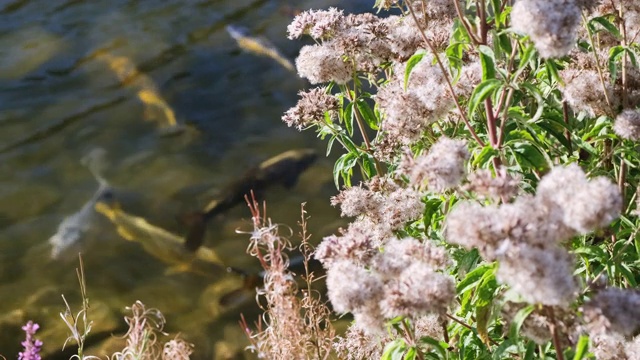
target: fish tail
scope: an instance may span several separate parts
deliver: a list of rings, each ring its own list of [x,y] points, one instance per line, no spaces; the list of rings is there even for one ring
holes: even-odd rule
[[[205,213],[201,212],[191,212],[183,215],[179,218],[180,222],[184,224],[188,228],[186,236],[184,245],[187,250],[195,252],[204,242],[204,237],[206,230],[206,222],[207,218]]]

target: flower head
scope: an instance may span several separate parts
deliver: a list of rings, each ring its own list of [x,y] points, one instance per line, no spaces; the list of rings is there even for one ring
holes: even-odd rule
[[[626,109],[616,117],[616,119],[613,128],[616,134],[623,138],[631,140],[636,141],[640,140],[640,109]]]
[[[575,45],[577,36],[577,28],[580,22],[580,18],[581,14],[580,9],[573,0],[547,0],[543,1],[535,0],[519,0],[514,4],[511,15],[511,22],[514,29],[519,32],[529,35],[540,55],[545,58],[561,57],[567,55]]]
[[[328,94],[326,88],[318,87],[305,92],[303,91],[299,92],[300,99],[295,107],[291,108],[283,115],[282,119],[289,127],[294,126],[299,130],[301,130],[312,124],[323,122],[326,114],[332,119],[336,117],[336,111],[339,106],[338,100],[335,96]]]
[[[18,358],[20,360],[41,360],[39,353],[43,344],[42,341],[38,340],[34,338],[36,332],[39,328],[39,325],[31,320],[21,328],[26,332],[26,338],[21,344],[23,347],[23,351],[19,353]]]

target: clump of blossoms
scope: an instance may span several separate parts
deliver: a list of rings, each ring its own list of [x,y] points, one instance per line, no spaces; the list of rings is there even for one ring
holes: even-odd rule
[[[18,358],[20,360],[41,360],[40,352],[43,342],[35,338],[35,334],[39,328],[38,324],[32,321],[28,321],[22,328],[26,334],[26,338],[21,344],[23,347],[23,351],[19,353]]]
[[[507,284],[528,303],[567,307],[576,299],[578,287],[574,277],[574,258],[561,246],[562,242],[579,233],[587,233],[608,224],[620,215],[622,199],[617,186],[605,178],[587,179],[583,171],[576,164],[565,167],[556,167],[539,182],[536,197],[526,195],[519,197],[512,203],[487,207],[471,202],[460,203],[447,217],[447,241],[478,250],[486,260],[499,260],[497,276],[500,281]]]
[[[374,5],[381,13],[350,14],[338,9],[307,11],[297,15],[287,30],[292,40],[308,34],[316,43],[302,47],[296,62],[298,73],[316,87],[302,93],[299,102],[282,117],[285,123],[300,130],[314,127],[321,138],[328,139],[330,150],[343,146],[332,173],[337,187],[344,186],[330,201],[352,222],[322,240],[314,252],[326,271],[327,295],[336,314],[351,314],[354,322],[333,347],[341,358],[403,357],[408,358],[456,357],[505,359],[534,357],[564,359],[567,352],[579,359],[589,342],[599,358],[629,359],[640,346],[635,310],[636,290],[623,288],[637,285],[640,257],[633,246],[640,224],[634,204],[640,177],[636,143],[639,139],[640,75],[639,65],[640,5],[633,1],[552,0],[472,1],[377,0]],[[633,319],[625,319],[608,305],[625,310]],[[511,337],[513,330],[525,337]],[[595,287],[605,277],[605,286]]]
[[[560,57],[568,54],[570,50],[574,47],[577,39],[577,27],[580,22],[581,10],[575,0],[551,0],[547,1],[525,0],[520,0],[515,2],[512,10],[511,19],[514,30],[524,33],[530,36],[541,56],[545,58],[554,57]]]
[[[593,340],[594,344],[594,352],[598,359],[636,359],[640,346],[640,339],[638,335],[640,328],[640,293],[636,290],[625,290],[614,288],[600,290],[594,298],[584,305],[583,311],[586,323],[586,330]]]

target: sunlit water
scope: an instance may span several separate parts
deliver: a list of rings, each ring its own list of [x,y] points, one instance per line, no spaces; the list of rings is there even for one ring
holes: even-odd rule
[[[108,161],[103,177],[114,187],[124,210],[172,232],[185,233],[174,217],[205,204],[218,189],[264,159],[291,148],[314,147],[323,155],[324,147],[312,134],[300,134],[281,123],[280,115],[296,102],[298,90],[309,85],[273,60],[242,51],[225,30],[226,24],[240,25],[270,40],[292,60],[304,42],[285,39],[286,26],[297,10],[340,5],[338,1],[290,1],[96,0],[0,0],[0,300],[0,354],[15,359],[23,335],[19,326],[30,319],[39,323],[47,355],[59,351],[68,333],[58,314],[64,309],[61,293],[77,311],[80,300],[75,268],[79,265],[75,248],[52,261],[49,240],[65,217],[79,211],[99,187],[97,181],[79,160],[93,149],[104,148]],[[190,274],[169,274],[166,265],[143,251],[139,244],[123,240],[105,218],[98,215],[81,242],[95,343],[105,348],[105,340],[122,346],[108,334],[123,332],[124,308],[138,300],[165,313],[168,333],[179,333],[195,345],[194,359],[243,358],[242,347],[246,345],[237,322],[241,311],[254,320],[258,313],[250,300],[234,309],[220,309],[218,298],[241,284],[239,277],[219,272],[206,277]],[[294,226],[300,217],[300,202],[307,202],[311,232],[322,236],[332,232],[339,224],[337,211],[329,206],[328,198],[336,192],[331,177],[332,162],[321,156],[317,164],[303,174],[294,190],[275,188],[266,195],[270,218]],[[249,229],[247,207],[240,206],[210,223],[205,244],[215,249],[230,266],[257,272],[258,262],[244,253],[249,239],[234,230]],[[139,79],[125,84],[96,54],[106,53],[127,58],[172,110],[185,131],[165,137],[162,122],[144,120],[150,116],[139,96]],[[369,10],[370,1],[359,1],[358,10]],[[354,11],[354,1],[347,4]]]

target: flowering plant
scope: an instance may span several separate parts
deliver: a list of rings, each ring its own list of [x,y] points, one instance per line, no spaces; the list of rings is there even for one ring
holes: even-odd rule
[[[640,277],[635,204],[639,162],[635,142],[640,140],[640,74],[639,66],[640,4],[634,0],[453,0],[376,0],[378,14],[345,14],[337,9],[306,11],[296,17],[287,30],[291,39],[309,35],[316,44],[304,46],[295,62],[300,75],[317,87],[301,92],[298,104],[283,115],[284,122],[299,129],[313,129],[328,142],[328,153],[336,142],[345,150],[334,166],[334,181],[345,188],[330,201],[354,221],[338,234],[324,238],[313,255],[324,265],[329,299],[335,313],[353,315],[354,320],[344,337],[335,339],[334,350],[340,358],[428,359],[500,359],[563,358],[633,359],[640,353],[640,295],[635,288]]]

